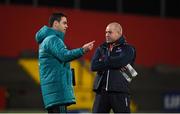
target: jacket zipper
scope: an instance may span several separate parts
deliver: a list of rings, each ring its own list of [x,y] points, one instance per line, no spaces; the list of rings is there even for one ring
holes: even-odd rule
[[[109,77],[110,70],[109,69],[107,73],[106,86],[105,90],[108,91],[108,87]],[[108,52],[108,58],[110,55],[110,50],[109,52],[108,48],[106,48]],[[114,47],[118,46],[120,45],[116,45]],[[112,47],[112,49],[113,49],[113,48]]]
[[[107,74],[106,85],[106,89],[105,87],[106,91],[108,91],[108,87],[109,77],[109,70],[108,70]],[[108,58],[110,55],[110,53],[107,47],[108,54]]]

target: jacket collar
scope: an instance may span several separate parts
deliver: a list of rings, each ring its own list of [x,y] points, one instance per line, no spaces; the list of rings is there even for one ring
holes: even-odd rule
[[[55,32],[53,33],[60,38],[62,38],[60,39],[64,41],[64,33],[60,31],[58,31],[52,28],[49,29],[51,29]]]
[[[126,43],[127,43],[123,35],[118,39],[118,40],[112,43],[111,43],[104,42],[101,46],[105,48],[106,48],[111,44],[113,45],[113,47],[125,44]]]

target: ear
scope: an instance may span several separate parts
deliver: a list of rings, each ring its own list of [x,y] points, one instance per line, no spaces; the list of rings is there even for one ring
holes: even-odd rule
[[[59,23],[59,22],[55,20],[53,24],[54,27],[57,27]]]
[[[117,34],[121,36],[122,35],[122,31],[117,31]]]

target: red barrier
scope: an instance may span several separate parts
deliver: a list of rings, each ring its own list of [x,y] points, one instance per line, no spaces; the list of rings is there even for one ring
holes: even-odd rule
[[[37,45],[34,39],[34,35],[39,28],[45,24],[47,24],[49,15],[54,11],[60,11],[65,13],[68,17],[68,22],[69,28],[66,36],[66,40],[67,44],[73,48],[82,46],[86,42],[88,42],[92,40],[96,40],[96,46],[105,40],[104,36],[105,34],[105,28],[107,24],[113,21],[117,21],[122,25],[124,29],[124,33],[128,41],[136,47],[137,51],[137,59],[136,63],[141,64],[146,66],[150,66],[158,64],[180,65],[180,60],[179,62],[180,55],[178,46],[180,41],[180,20],[170,19],[162,19],[155,17],[132,16],[128,15],[122,15],[115,13],[105,13],[85,11],[74,10],[70,9],[54,8],[35,8],[28,6],[0,6],[0,14],[1,16],[0,21],[1,29],[0,27],[1,35],[1,41],[0,56],[11,57],[16,57],[23,51],[29,49],[37,51]],[[86,59],[91,59],[93,52],[85,56]]]

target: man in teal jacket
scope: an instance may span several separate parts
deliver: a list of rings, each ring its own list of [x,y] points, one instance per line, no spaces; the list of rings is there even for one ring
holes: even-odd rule
[[[40,82],[42,93],[44,104],[49,113],[56,112],[54,113],[62,112],[66,112],[67,109],[66,109],[68,105],[75,104],[75,98],[72,83],[72,73],[70,68],[70,64],[69,62],[82,56],[93,48],[94,41],[91,42],[84,45],[80,48],[69,50],[67,48],[65,44],[64,43],[64,35],[68,27],[67,24],[67,18],[64,14],[60,13],[55,13],[50,16],[49,21],[49,26],[51,27],[43,26],[36,34],[36,40],[39,45],[39,64],[40,78]]]

